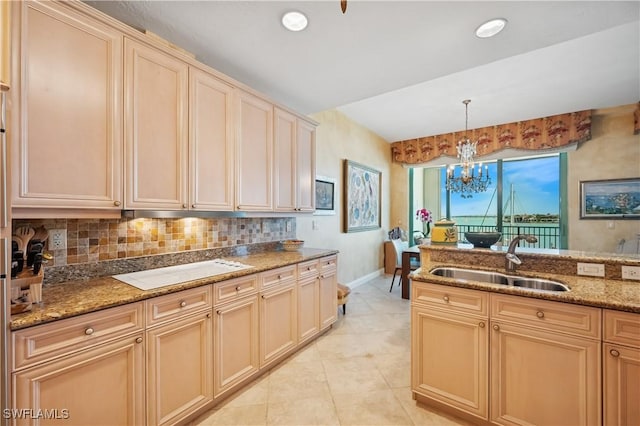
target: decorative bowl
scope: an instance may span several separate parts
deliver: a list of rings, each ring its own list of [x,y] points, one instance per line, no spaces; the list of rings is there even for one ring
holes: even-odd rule
[[[502,235],[500,232],[465,232],[465,237],[468,242],[471,243],[476,247],[488,248],[500,240]]]
[[[285,251],[296,251],[303,247],[304,243],[304,241],[302,240],[298,240],[294,239],[292,240],[286,240],[281,242],[282,246]]]

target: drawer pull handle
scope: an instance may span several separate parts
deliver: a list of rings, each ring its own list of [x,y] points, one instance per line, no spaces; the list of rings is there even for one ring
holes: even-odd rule
[[[481,321],[478,325],[480,328],[484,328],[485,327],[485,323]]]
[[[449,301],[450,300],[448,295],[445,295],[443,298],[444,301],[448,303]]]
[[[185,203],[183,203],[182,206],[183,209],[186,209],[187,208],[187,204]]]
[[[499,325],[495,324],[494,324],[492,328],[494,329],[492,330],[499,331],[500,329]]]
[[[185,301],[181,301],[180,303],[180,307],[184,308],[185,307],[187,306],[187,302]]]
[[[206,317],[209,318],[213,317],[212,316],[211,313],[207,313]]]
[[[307,266],[307,271],[311,271],[312,268],[309,266],[308,268]]]
[[[260,296],[263,298],[261,299],[266,299],[265,295]]]
[[[542,311],[537,311],[536,316],[541,319],[544,318],[544,312]]]
[[[94,333],[94,329],[90,327],[86,329],[85,330],[85,334],[88,335],[92,335]]]
[[[616,349],[612,349],[611,348],[610,353],[613,357],[619,357],[620,354],[619,351],[615,350]]]
[[[221,310],[217,310],[216,313],[217,315],[221,315],[222,314]]]
[[[121,205],[121,202],[119,201],[114,201],[114,206],[118,207],[119,206]]]
[[[282,275],[280,274],[279,273],[277,277],[279,280],[282,279]]]
[[[237,286],[235,289],[236,291],[240,291],[241,290],[241,286]]]
[[[142,337],[137,337],[135,340],[136,343],[142,343],[143,339]]]

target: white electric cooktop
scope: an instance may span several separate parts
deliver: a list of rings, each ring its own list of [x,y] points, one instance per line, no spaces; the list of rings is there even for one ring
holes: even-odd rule
[[[228,273],[240,270],[252,268],[252,266],[221,259],[215,259],[209,261],[197,262],[174,266],[153,269],[124,274],[115,275],[112,277],[142,290],[149,290],[161,287]]]

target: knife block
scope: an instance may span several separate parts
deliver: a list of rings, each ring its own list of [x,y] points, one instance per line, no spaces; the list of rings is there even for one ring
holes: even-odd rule
[[[11,280],[11,308],[12,314],[29,311],[31,308],[32,303],[40,303],[42,300],[42,286],[44,274],[44,268],[41,268],[38,274],[34,275],[32,269],[26,269],[19,273],[17,277]]]

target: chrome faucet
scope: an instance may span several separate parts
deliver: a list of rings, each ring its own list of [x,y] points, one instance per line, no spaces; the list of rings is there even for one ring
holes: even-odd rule
[[[509,246],[506,256],[505,264],[505,268],[507,273],[515,273],[516,269],[516,265],[519,265],[523,262],[516,256],[515,251],[517,246],[520,240],[524,240],[529,243],[535,243],[539,240],[535,236],[531,235],[519,235],[514,237]]]

